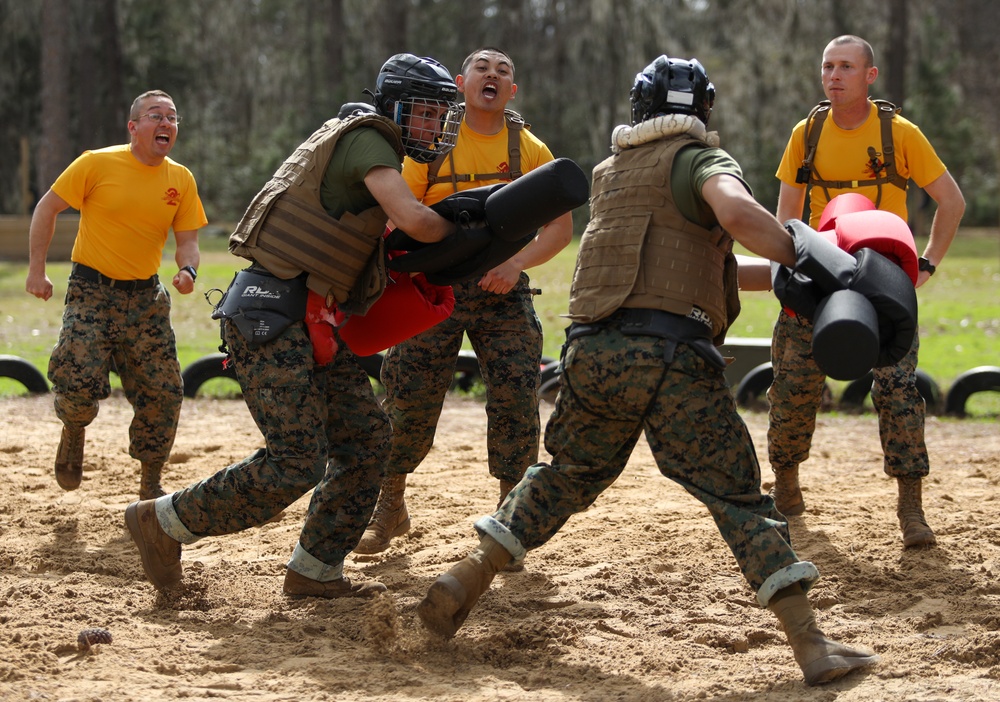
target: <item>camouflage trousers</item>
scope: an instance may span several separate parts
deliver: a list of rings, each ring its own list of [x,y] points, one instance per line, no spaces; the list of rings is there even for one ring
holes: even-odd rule
[[[98,415],[100,401],[110,396],[109,374],[113,362],[134,413],[129,429],[131,457],[142,462],[165,464],[173,447],[183,396],[183,388],[174,335],[170,320],[170,295],[162,284],[132,292],[72,277],[68,283],[61,332],[49,360],[48,377],[53,385],[55,411],[58,418],[68,427],[86,427]]]
[[[814,362],[811,349],[813,325],[809,320],[787,314],[784,309],[780,314],[772,340],[772,361],[774,380],[767,394],[770,404],[768,438],[769,461],[774,471],[794,469],[808,458],[826,377]],[[925,477],[929,471],[929,461],[924,439],[925,403],[916,386],[916,368],[918,360],[919,335],[915,335],[909,351],[897,365],[875,369],[871,398],[878,415],[879,434],[883,451],[885,474],[894,477]]]
[[[390,426],[374,396],[368,376],[343,342],[332,362],[322,367],[314,363],[312,346],[304,323],[293,324],[278,339],[257,348],[250,345],[231,321],[224,322],[223,332],[250,413],[264,437],[265,447],[208,478],[172,495],[172,504],[178,520],[196,538],[233,533],[265,523],[308,491],[313,490],[298,544],[320,562],[335,567],[356,546],[374,510],[390,439]]]
[[[671,360],[667,341],[649,336],[626,336],[612,327],[594,334],[572,340],[565,349],[561,386],[556,405],[545,431],[545,447],[553,455],[553,464],[532,465],[494,516],[528,551],[549,541],[572,515],[584,511],[619,477],[643,431],[661,473],[682,486],[707,507],[755,593],[773,575],[800,562],[792,548],[787,524],[769,495],[762,494],[760,471],[749,432],[739,415],[722,371],[710,365],[687,344],[678,344]],[[649,515],[651,519],[669,520],[670,515]]]
[[[394,429],[388,472],[398,474],[412,473],[430,451],[446,393],[454,379],[455,369],[464,334],[468,336],[477,357],[486,389],[487,440],[490,475],[498,479],[516,482],[528,466],[537,460],[540,438],[538,396],[542,342],[541,325],[534,311],[526,275],[522,273],[519,283],[507,294],[500,295],[480,289],[474,280],[453,286],[457,305],[450,317],[426,331],[390,349],[385,356],[381,376],[386,392],[384,407]]]

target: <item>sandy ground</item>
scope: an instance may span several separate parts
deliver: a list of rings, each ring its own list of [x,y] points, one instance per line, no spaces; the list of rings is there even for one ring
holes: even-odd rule
[[[925,506],[939,539],[938,548],[903,552],[895,516],[895,484],[884,476],[874,417],[821,416],[813,457],[802,470],[808,511],[790,522],[799,555],[816,563],[823,577],[811,593],[821,626],[831,637],[873,648],[883,656],[877,667],[821,688],[807,688],[771,613],[759,608],[704,508],[659,474],[642,444],[624,475],[589,511],[573,519],[553,541],[529,555],[525,572],[500,574],[456,638],[447,643],[424,632],[414,610],[431,582],[476,543],[471,522],[494,507],[498,487],[486,474],[483,407],[475,401],[449,397],[434,450],[410,481],[408,501],[414,529],[380,556],[348,558],[348,575],[382,580],[390,591],[373,601],[286,600],[281,593],[284,566],[297,538],[307,497],[294,504],[279,523],[184,548],[184,588],[168,601],[145,581],[136,552],[124,530],[122,513],[137,491],[136,465],[127,455],[128,406],[120,396],[108,400],[88,432],[84,484],[69,494],[56,487],[51,468],[59,433],[50,398],[42,396],[0,402],[0,700],[348,700],[717,700],[836,700],[1000,700],[1000,434],[995,423],[928,418],[927,435],[933,472],[925,487]],[[187,400],[165,487],[177,489],[246,455],[259,445],[259,436],[241,400]],[[106,627],[114,642],[79,650],[77,634],[88,627]],[[767,415],[749,412],[745,416],[763,457]]]

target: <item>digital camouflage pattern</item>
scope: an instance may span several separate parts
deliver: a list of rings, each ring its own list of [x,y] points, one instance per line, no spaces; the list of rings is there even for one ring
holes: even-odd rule
[[[772,339],[772,366],[775,378],[767,394],[770,404],[768,439],[769,458],[772,469],[777,472],[795,469],[808,458],[826,377],[813,360],[811,348],[813,327],[812,322],[800,316],[792,316],[782,309]],[[929,474],[929,461],[924,438],[925,402],[917,389],[916,374],[920,334],[915,334],[912,346],[904,358],[895,365],[875,369],[871,398],[878,415],[879,432],[884,455],[884,471],[888,476],[922,478]]]
[[[49,361],[48,378],[53,384],[55,414],[67,427],[86,427],[98,415],[99,401],[109,397],[111,390],[109,379],[112,359],[134,413],[129,432],[130,438],[129,455],[138,461],[159,465],[166,463],[174,442],[183,396],[183,386],[170,317],[170,294],[162,284],[133,293],[71,276],[68,283],[60,335]]]
[[[455,309],[450,317],[426,331],[392,348],[386,353],[382,369],[382,382],[386,389],[385,408],[393,427],[393,443],[387,474],[405,474],[413,472],[430,450],[446,394],[454,379],[455,369],[464,334],[468,335],[478,360],[486,389],[487,441],[490,475],[502,481],[517,482],[528,466],[537,461],[540,441],[538,398],[542,344],[542,329],[533,306],[528,276],[522,272],[519,281],[509,293],[502,295],[482,290],[475,280],[454,285]]]
[[[312,347],[304,323],[293,324],[278,339],[254,349],[230,320],[225,322],[223,332],[247,406],[264,438],[266,448],[173,495],[173,505],[179,520],[196,537],[233,533],[265,523],[312,488],[313,493],[298,542],[310,555],[330,566],[338,565],[357,544],[372,514],[379,490],[379,483],[390,440],[390,427],[374,396],[368,376],[343,343],[330,365],[316,366]]]
[[[760,492],[760,470],[749,433],[739,414],[722,371],[710,365],[684,342],[677,345],[671,361],[669,341],[651,336],[626,336],[611,325],[596,334],[572,340],[565,351],[561,386],[554,411],[546,427],[545,445],[554,463],[533,465],[494,515],[529,551],[547,542],[572,515],[584,511],[619,477],[643,431],[661,473],[682,486],[708,508],[754,592],[775,572],[800,561],[791,546],[786,520],[776,509],[771,497]],[[652,522],[659,516],[647,515]]]

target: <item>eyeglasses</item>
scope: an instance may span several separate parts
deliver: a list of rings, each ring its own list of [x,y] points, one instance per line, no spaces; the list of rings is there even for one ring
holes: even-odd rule
[[[152,122],[159,123],[165,119],[170,123],[175,125],[180,123],[182,119],[181,116],[174,114],[165,115],[161,113],[150,112],[139,116],[135,121],[137,121],[143,117],[148,117]]]

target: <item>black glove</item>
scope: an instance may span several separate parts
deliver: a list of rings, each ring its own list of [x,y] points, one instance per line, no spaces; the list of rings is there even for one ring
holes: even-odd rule
[[[487,198],[498,189],[505,185],[502,183],[464,190],[453,194],[429,207],[446,219],[454,222],[459,225],[472,228],[484,225],[486,220],[485,214]]]

